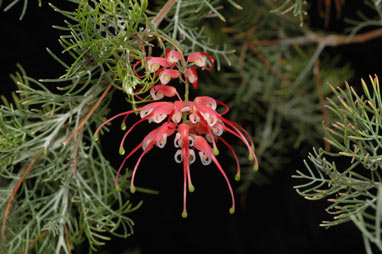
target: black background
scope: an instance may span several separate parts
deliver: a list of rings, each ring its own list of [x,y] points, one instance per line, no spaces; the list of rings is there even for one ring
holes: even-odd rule
[[[144,158],[137,175],[136,185],[160,190],[160,195],[135,194],[133,199],[137,201],[144,198],[144,204],[139,210],[131,215],[135,222],[135,234],[127,239],[114,239],[105,247],[100,248],[107,253],[124,253],[138,249],[144,254],[155,253],[169,253],[173,250],[177,253],[257,253],[261,254],[276,253],[290,254],[307,253],[365,253],[361,236],[353,224],[349,223],[328,229],[318,227],[320,221],[332,219],[324,210],[329,204],[325,201],[308,201],[297,195],[292,187],[297,183],[291,176],[297,169],[303,169],[302,155],[292,151],[291,155],[295,159],[291,165],[285,167],[272,178],[271,184],[250,187],[244,195],[237,195],[237,212],[233,215],[229,215],[230,199],[224,180],[213,166],[203,168],[198,162],[193,167],[193,179],[196,191],[188,196],[188,206],[189,218],[181,219],[182,199],[182,166],[173,162],[173,151],[157,149]],[[30,4],[24,19],[19,22],[20,4],[8,12],[0,12],[0,29],[1,33],[0,48],[1,69],[0,82],[0,92],[7,95],[14,87],[9,75],[17,70],[16,63],[21,63],[31,78],[56,78],[65,71],[44,49],[48,47],[58,54],[61,50],[58,41],[59,32],[50,27],[54,24],[62,24],[62,17],[56,13],[44,1],[42,8],[38,8],[35,3]],[[351,62],[355,71],[355,78],[350,82],[356,85],[361,77],[367,79],[369,74],[381,74],[381,40],[377,39],[364,44],[350,45],[326,49],[331,54],[341,54],[345,62]],[[117,168],[122,159],[118,152],[118,143],[123,133],[117,126],[114,131],[103,139],[104,145],[112,148],[104,152]],[[125,104],[122,96],[116,96],[111,106],[115,113],[125,109],[120,106]],[[330,29],[334,32],[343,32],[344,23],[332,18]],[[323,20],[312,10],[312,28],[322,28]],[[344,15],[353,15],[356,5],[344,5]],[[76,253],[87,253],[87,246],[77,249]]]

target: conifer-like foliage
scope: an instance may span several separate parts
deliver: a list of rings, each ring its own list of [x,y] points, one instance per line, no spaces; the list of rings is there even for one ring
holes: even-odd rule
[[[319,1],[319,11],[325,24],[319,33],[310,28],[308,18],[311,2],[299,0],[260,0],[256,1],[186,0],[151,1],[147,0],[67,0],[65,9],[56,0],[49,6],[66,21],[64,26],[53,26],[62,33],[59,39],[63,52],[47,51],[62,66],[63,74],[55,79],[33,79],[21,65],[12,77],[16,88],[10,97],[1,96],[0,117],[0,169],[1,253],[70,253],[86,241],[92,254],[113,237],[126,238],[135,232],[131,213],[138,213],[142,202],[131,202],[131,192],[157,193],[137,186],[130,192],[131,172],[113,167],[103,151],[119,147],[102,147],[102,137],[108,130],[109,107],[114,95],[118,93],[126,98],[125,110],[139,115],[144,105],[159,97],[155,85],[163,81],[161,72],[179,70],[178,76],[185,102],[180,110],[182,127],[191,129],[190,133],[205,134],[207,142],[197,137],[202,163],[214,161],[225,177],[234,201],[234,196],[228,179],[216,159],[219,153],[235,159],[237,163],[224,167],[242,170],[237,193],[245,193],[251,184],[263,184],[272,181],[272,176],[290,162],[290,154],[296,151],[307,153],[306,147],[319,146],[324,136],[324,148],[315,148],[308,156],[305,169],[299,169],[293,177],[298,178],[297,193],[310,200],[327,198],[331,203],[327,210],[333,217],[333,221],[325,221],[320,225],[328,227],[352,221],[360,231],[368,254],[375,248],[382,252],[382,189],[381,185],[382,149],[382,100],[378,77],[370,75],[370,81],[362,81],[361,89],[351,87],[344,81],[352,78],[352,66],[343,64],[338,56],[332,57],[324,50],[341,45],[365,42],[381,36],[382,2],[378,0],[365,0],[364,4],[369,11],[356,19],[348,20],[350,27],[346,34],[329,34],[325,28],[331,21],[330,8],[335,9],[336,17],[341,16],[342,0]],[[176,144],[186,152],[174,160],[184,162],[184,185],[192,192],[188,165],[196,156],[183,146],[189,141],[191,148],[194,140],[187,136]],[[212,130],[225,113],[224,130],[245,143],[230,145]],[[20,19],[24,17],[28,4],[49,4],[43,1],[0,0],[1,8],[5,11],[22,4]],[[209,100],[204,112],[195,110],[194,95],[212,96],[217,100]],[[180,54],[178,65],[154,62],[167,57],[168,49]],[[214,102],[225,107],[226,111],[216,111],[216,118],[206,114]],[[186,59],[194,52],[209,64]],[[152,139],[146,144],[141,144],[146,154],[155,143]],[[151,111],[141,118],[158,123],[164,119],[151,118]],[[192,125],[191,115],[206,125]],[[215,141],[220,143],[225,149],[216,150]],[[197,75],[190,69],[196,66],[201,68]],[[158,142],[166,142],[167,134],[158,138]],[[169,117],[168,126],[173,112],[157,116]],[[132,150],[135,146],[127,139],[126,143]],[[63,60],[62,53],[70,57],[71,61]],[[126,129],[125,118],[122,122],[122,130]],[[190,90],[190,83],[199,90]],[[257,172],[257,159],[261,168]],[[234,170],[228,171],[227,175],[232,175]],[[257,155],[255,170],[253,162]]]
[[[378,77],[370,77],[371,86],[362,80],[363,95],[359,95],[354,88],[346,84],[345,89],[331,87],[337,97],[337,101],[329,100],[327,107],[333,114],[331,121],[325,128],[325,140],[333,147],[333,151],[315,150],[308,158],[310,163],[306,162],[307,174],[300,171],[293,177],[304,179],[306,183],[294,187],[299,194],[310,200],[315,200],[326,198],[332,203],[326,210],[333,215],[333,221],[323,221],[321,226],[329,227],[352,220],[362,233],[367,252],[372,254],[370,244],[374,244],[382,251],[381,228],[382,190],[380,186],[381,177],[380,172],[382,159],[381,154],[381,135],[380,131],[381,117],[381,105],[382,99]]]

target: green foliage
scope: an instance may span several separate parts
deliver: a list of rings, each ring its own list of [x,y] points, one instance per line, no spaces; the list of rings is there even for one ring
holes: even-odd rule
[[[111,237],[107,234],[116,234],[125,237],[132,233],[132,220],[126,215],[136,209],[126,198],[128,193],[116,193],[114,187],[115,171],[104,157],[98,144],[92,140],[92,130],[90,126],[100,124],[101,118],[92,118],[76,136],[76,141],[63,146],[63,142],[70,132],[78,126],[82,114],[89,110],[89,105],[102,91],[99,86],[94,86],[81,96],[73,95],[62,96],[51,92],[40,83],[30,78],[22,70],[13,77],[18,87],[18,97],[14,96],[15,104],[7,103],[0,108],[2,132],[7,135],[2,134],[0,160],[5,166],[1,168],[0,174],[6,185],[1,187],[1,210],[5,211],[8,198],[19,180],[30,160],[40,152],[39,158],[30,170],[14,200],[7,221],[5,238],[7,253],[19,253],[24,250],[28,244],[37,239],[42,238],[41,242],[35,244],[34,249],[40,253],[49,253],[62,250],[68,254],[67,237],[73,246],[83,242],[85,235],[93,249]],[[99,110],[99,114],[104,114],[110,99],[109,97]]]
[[[298,16],[300,21],[300,26],[304,25],[303,24],[303,16],[307,16],[307,12],[303,10],[303,5],[307,5],[307,2],[304,0],[284,0],[282,4],[278,7],[272,10],[272,12],[277,13],[286,14],[292,11],[294,16]]]
[[[24,0],[23,3],[22,10],[19,17],[19,20],[22,20],[26,13],[28,4],[28,0]],[[11,0],[11,2],[7,5],[4,7],[4,11],[7,11],[14,7],[15,5],[21,1],[22,0]],[[42,2],[42,0],[38,0],[38,5],[41,6]],[[0,0],[0,7],[2,7],[3,1],[4,0]]]
[[[167,16],[166,20],[169,21],[167,25],[160,30],[173,40],[177,40],[181,43],[185,53],[201,51],[212,55],[217,63],[217,70],[220,70],[221,62],[222,57],[229,66],[231,63],[228,56],[235,52],[235,51],[229,48],[225,43],[221,44],[216,42],[209,32],[208,27],[210,22],[206,22],[214,17],[219,17],[222,23],[226,21],[222,13],[218,11],[219,7],[223,7],[225,1],[219,0],[212,1],[200,0],[192,0],[188,1],[180,0],[182,1],[177,1],[176,6]],[[232,11],[232,6],[239,8],[241,7],[233,1],[227,1],[231,4],[226,8]]]
[[[106,80],[112,84],[117,88],[122,90],[133,98],[133,90],[138,86],[144,83],[133,74],[131,61],[141,58],[142,51],[139,50],[144,46],[145,41],[140,39],[136,33],[142,25],[147,22],[144,12],[147,7],[148,2],[146,0],[138,1],[105,1],[94,4],[88,3],[88,1],[80,1],[77,9],[73,12],[61,10],[51,4],[54,9],[69,19],[66,23],[66,27],[55,26],[55,28],[69,33],[60,37],[60,44],[64,47],[64,52],[70,54],[73,58],[74,62],[70,65],[63,63],[53,52],[49,51],[53,57],[59,61],[66,69],[65,79],[49,81],[54,82],[65,80],[73,80],[74,85],[71,85],[66,94],[76,94],[80,92],[89,84],[93,82],[93,76],[99,81]]]
[[[29,249],[37,253],[70,253],[70,249],[86,240],[93,251],[110,239],[111,235],[126,237],[132,233],[133,223],[128,214],[138,208],[140,204],[131,204],[127,191],[116,192],[114,183],[115,170],[103,156],[100,145],[93,140],[93,127],[102,124],[115,88],[128,93],[142,82],[133,75],[130,61],[140,57],[141,53],[136,33],[147,22],[144,12],[147,6],[148,1],[104,1],[90,4],[85,1],[75,1],[78,5],[75,11],[67,11],[52,7],[67,18],[66,27],[55,27],[67,33],[59,39],[66,53],[73,57],[73,64],[66,64],[50,50],[47,51],[67,70],[59,79],[38,81],[27,76],[22,68],[12,77],[18,88],[11,103],[5,97],[0,108],[1,119],[0,158],[1,165],[0,210],[4,212],[2,232],[7,253],[20,253]],[[45,83],[58,83],[57,90]],[[123,178],[121,185],[127,184],[127,179]]]
[[[382,2],[378,0],[364,0],[365,6],[368,7],[366,12],[361,11],[357,11],[358,17],[359,18],[355,19],[345,18],[346,22],[350,24],[352,27],[351,26],[349,30],[350,32],[350,37],[354,36],[355,35],[361,30],[368,27],[379,27],[381,26],[382,18]],[[370,13],[374,13],[375,15],[370,14]]]
[[[349,65],[338,67],[340,60],[329,55],[325,52],[325,45],[285,45],[281,44],[281,39],[303,36],[305,29],[298,26],[297,20],[284,16],[279,17],[271,11],[273,1],[264,1],[258,2],[246,1],[238,2],[243,6],[243,10],[237,11],[226,25],[220,28],[215,27],[213,31],[224,31],[223,35],[219,35],[221,41],[228,42],[227,47],[236,50],[237,54],[230,55],[231,66],[225,66],[223,75],[219,73],[212,79],[208,80],[209,85],[200,87],[203,93],[212,94],[224,101],[229,101],[231,119],[244,125],[249,129],[257,145],[256,152],[260,161],[260,171],[256,172],[249,170],[250,165],[242,164],[243,168],[249,168],[243,174],[243,189],[247,188],[252,182],[261,183],[267,182],[267,177],[285,165],[291,159],[289,155],[291,149],[302,149],[301,144],[308,142],[315,145],[322,136],[321,123],[324,118],[320,99],[330,95],[330,89],[325,85],[327,81],[345,80],[352,78],[352,71]],[[322,80],[319,85],[313,72],[313,64],[320,58],[319,73]],[[243,149],[240,161],[245,162],[246,155]],[[262,45],[268,41],[274,42],[274,44]]]
[[[329,100],[330,104],[326,106],[333,114],[330,122],[325,127],[325,140],[337,151],[332,153],[321,149],[308,156],[310,163],[305,162],[309,174],[298,171],[294,178],[304,179],[306,183],[294,187],[299,194],[310,200],[316,200],[326,198],[333,203],[327,208],[327,212],[334,215],[333,221],[324,221],[321,226],[328,227],[340,224],[352,220],[362,233],[368,253],[371,253],[370,242],[375,244],[382,251],[381,226],[381,218],[382,200],[380,184],[382,180],[380,172],[382,165],[381,153],[382,149],[381,137],[382,111],[382,100],[379,82],[377,77],[371,78],[371,88],[362,80],[363,95],[359,95],[354,88],[346,84],[346,89],[332,88],[333,92],[337,97],[337,101]]]
[[[146,93],[159,79],[150,73],[141,79],[135,75],[133,67],[139,60],[138,72],[147,69],[146,57],[166,48],[174,48],[186,55],[191,52],[202,51],[212,55],[217,63],[217,70],[212,76],[199,75],[200,92],[227,101],[231,109],[229,117],[245,127],[254,138],[261,171],[252,171],[253,164],[246,164],[248,151],[240,146],[235,149],[244,170],[241,190],[247,189],[253,182],[262,183],[290,160],[291,150],[301,149],[305,143],[315,144],[322,135],[335,151],[313,150],[306,163],[307,173],[298,170],[294,177],[306,182],[295,187],[299,194],[310,200],[327,198],[332,203],[327,210],[333,217],[333,221],[325,221],[320,225],[328,227],[351,221],[362,231],[367,252],[371,254],[371,242],[381,251],[382,190],[380,186],[382,103],[378,78],[371,79],[371,88],[363,82],[363,96],[347,84],[330,89],[325,83],[339,84],[353,76],[349,65],[339,67],[340,59],[326,54],[326,41],[313,41],[301,44],[298,39],[309,39],[312,34],[308,27],[302,27],[306,2],[302,0],[275,1],[271,0],[248,1],[196,0],[160,1],[136,0],[69,0],[73,10],[60,9],[59,2],[49,5],[66,18],[65,26],[53,26],[64,33],[59,40],[64,52],[72,58],[70,63],[63,61],[57,52],[48,51],[64,68],[64,74],[56,79],[36,80],[28,76],[22,68],[12,77],[18,89],[11,99],[2,98],[0,125],[0,209],[3,213],[2,235],[7,253],[13,254],[29,250],[35,253],[66,253],[86,240],[93,252],[113,236],[128,237],[133,231],[133,223],[129,216],[140,204],[132,204],[126,187],[129,181],[129,175],[121,175],[120,192],[115,189],[115,170],[104,156],[99,142],[93,139],[93,129],[105,120],[113,93],[123,92],[134,109],[139,102],[134,96]],[[360,14],[361,21],[348,21],[353,25],[349,39],[363,28],[369,26],[380,26],[382,18],[382,3],[378,0],[368,0],[367,5],[375,10],[375,18]],[[322,131],[325,110],[331,111],[330,122],[325,122]],[[21,0],[11,0],[4,10],[9,10]],[[20,20],[25,14],[28,2],[24,0]],[[322,99],[328,97],[329,104],[324,109]],[[291,13],[299,19],[292,17],[286,13]],[[142,102],[149,100],[147,95]]]

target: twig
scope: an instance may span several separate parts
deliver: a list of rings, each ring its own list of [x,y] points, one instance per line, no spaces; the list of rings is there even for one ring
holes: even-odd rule
[[[329,116],[327,110],[325,106],[325,101],[323,92],[322,83],[319,70],[319,59],[317,59],[314,64],[313,71],[314,77],[316,81],[317,89],[317,91],[320,103],[324,121],[325,122],[325,126],[329,121]],[[325,138],[325,151],[330,151],[330,144]]]
[[[28,244],[28,248],[26,249],[29,249],[33,247],[36,241],[38,241],[45,237],[49,232],[47,231],[45,231],[41,233],[37,238],[33,240]],[[26,252],[26,251],[25,249],[22,253],[21,251],[21,254],[25,254]]]
[[[157,28],[160,24],[164,18],[171,9],[173,5],[178,1],[176,0],[168,0],[167,2],[158,13],[154,18],[152,21],[153,25]]]
[[[363,43],[370,40],[375,39],[382,36],[382,29],[379,28],[371,31],[355,35],[356,36],[338,35],[335,34],[326,36],[320,36],[316,34],[312,33],[308,33],[304,36],[297,37],[277,40],[259,40],[254,42],[256,45],[261,46],[288,45],[296,45],[294,44],[303,45],[315,43],[323,43],[324,45],[333,47],[345,44],[354,43]]]
[[[284,77],[285,76],[281,73],[269,63],[269,61],[262,55],[260,51],[256,48],[254,43],[250,43],[249,45],[251,49],[256,55],[263,64],[269,68],[271,72],[275,75],[281,80],[287,82],[289,81]]]
[[[13,190],[7,202],[7,203],[2,220],[1,235],[1,240],[3,251],[4,254],[6,254],[5,238],[5,234],[7,218],[10,212],[11,207],[15,196],[16,196],[17,192],[25,178],[34,164],[39,157],[41,153],[40,151],[33,159],[29,164],[19,180]]]
[[[258,19],[256,19],[253,25],[249,31],[248,30],[246,41],[243,43],[240,55],[239,64],[239,68],[241,72],[242,70],[248,48],[250,48],[256,55],[263,64],[270,69],[270,71],[274,74],[282,81],[286,84],[290,84],[290,82],[285,76],[285,75],[278,71],[275,67],[271,65],[267,59],[262,55],[260,51],[255,47],[258,45],[251,41],[252,38],[255,30]],[[307,94],[303,91],[297,87],[294,87],[295,90],[302,95],[306,97],[307,97]]]
[[[90,111],[86,116],[80,123],[78,127],[67,137],[63,143],[65,145],[67,145],[73,137],[78,131],[82,129],[82,128],[94,112],[102,101],[110,89],[112,85],[110,83],[98,100]]]
[[[82,130],[82,126],[78,132],[78,134],[76,142],[74,154],[73,159],[73,166],[76,178],[78,176],[77,165],[77,158],[79,145],[81,138]]]
[[[239,70],[242,71],[243,69],[243,67],[246,56],[247,50],[248,52],[249,44],[250,44],[259,19],[260,18],[256,18],[252,26],[248,32],[247,33],[247,37],[245,41],[242,46],[240,54],[239,63]]]
[[[141,34],[148,35],[152,35],[165,40],[172,45],[175,49],[181,53],[184,51],[182,49],[178,44],[167,37],[161,34],[154,32],[137,32],[134,34]],[[183,53],[181,61],[183,65],[186,65],[186,62],[184,58]]]
[[[256,47],[256,46],[251,40],[255,31],[258,20],[258,17],[254,22],[252,26],[247,33],[247,37],[242,47],[240,55],[239,63],[239,67],[240,71],[242,71],[244,63],[244,62],[248,48],[249,48],[255,53],[258,58],[264,65],[270,69],[272,73],[276,75],[279,79],[283,81],[287,81],[285,77],[278,70],[272,66],[269,62],[261,53]]]
[[[65,225],[64,227],[65,235],[65,239],[68,252],[68,254],[72,254],[72,252],[70,246],[69,236],[67,227]]]

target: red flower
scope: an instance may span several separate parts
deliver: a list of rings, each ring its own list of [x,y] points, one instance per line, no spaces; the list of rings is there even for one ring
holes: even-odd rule
[[[249,151],[249,160],[255,160],[254,169],[258,170],[258,164],[254,150],[254,144],[248,132],[239,125],[223,117],[229,110],[227,105],[208,96],[198,96],[192,102],[188,100],[188,86],[186,86],[185,98],[186,104],[179,95],[175,87],[166,85],[172,79],[184,74],[185,79],[179,78],[180,82],[186,82],[185,78],[196,89],[198,85],[198,78],[195,66],[201,67],[211,71],[215,62],[210,55],[202,52],[195,52],[188,55],[187,62],[196,65],[190,67],[183,65],[181,69],[177,64],[181,59],[184,63],[182,54],[175,50],[167,49],[164,57],[147,57],[147,71],[159,75],[160,85],[151,86],[150,93],[153,100],[159,100],[165,97],[172,97],[176,95],[179,100],[173,102],[155,101],[137,109],[124,112],[112,117],[101,124],[95,132],[95,137],[103,126],[118,117],[123,116],[122,129],[126,129],[125,121],[130,114],[139,113],[140,118],[126,131],[121,141],[119,150],[121,155],[125,154],[124,144],[127,137],[137,125],[145,121],[157,123],[161,125],[148,133],[145,137],[123,160],[118,170],[115,181],[116,186],[118,190],[118,177],[127,160],[141,148],[143,149],[133,169],[130,187],[131,193],[135,192],[134,182],[137,170],[143,157],[155,145],[162,149],[166,144],[168,137],[175,133],[174,146],[178,149],[173,157],[177,163],[183,163],[183,204],[182,217],[187,217],[187,190],[193,193],[194,189],[191,179],[190,166],[196,159],[195,151],[197,150],[203,166],[214,162],[227,183],[232,201],[230,213],[235,212],[235,201],[233,191],[227,176],[216,157],[220,153],[216,145],[219,141],[231,150],[236,162],[237,171],[235,179],[240,180],[240,166],[237,155],[231,145],[221,137],[224,132],[228,132],[242,141]],[[225,107],[225,111],[221,114],[216,111],[218,105]],[[134,73],[139,77],[145,77],[137,75],[135,68],[142,61],[138,61],[133,68]],[[174,67],[178,69],[165,69]],[[167,117],[167,121],[163,122]]]
[[[178,132],[175,137],[174,142],[175,147],[180,148],[178,147],[182,148],[176,152],[174,157],[175,161],[179,163],[183,161],[184,176],[183,193],[183,206],[182,217],[187,217],[186,201],[187,187],[188,183],[188,191],[193,192],[195,187],[192,185],[190,171],[190,166],[195,160],[195,152],[191,149],[190,151],[189,147],[193,145],[194,139],[193,137],[189,135],[190,129],[189,125],[183,123],[178,126]]]
[[[166,144],[167,140],[167,137],[172,135],[175,131],[175,124],[170,122],[166,122],[159,127],[153,130],[145,137],[141,143],[137,146],[125,157],[118,170],[115,181],[116,188],[119,189],[118,181],[119,175],[127,159],[131,157],[138,149],[142,147],[143,151],[139,157],[134,167],[130,184],[130,190],[133,194],[135,191],[134,181],[136,172],[143,156],[156,144],[159,148],[163,148]]]
[[[172,65],[168,62],[166,58],[158,57],[146,57],[147,63],[148,72],[151,73],[156,72],[161,66],[164,67],[171,67]],[[139,60],[138,62],[134,64],[133,69],[134,74],[138,77],[141,78],[143,78],[147,75],[139,75],[136,71],[136,67],[143,61]]]
[[[160,67],[160,66],[165,67],[171,67],[171,65],[167,60],[166,58],[158,57],[147,57],[146,60],[147,58],[148,71],[152,73],[152,72],[156,72]]]
[[[214,59],[209,55],[203,52],[195,52],[188,55],[187,62],[192,62],[197,66],[201,67],[207,70],[211,71],[214,65]],[[206,65],[207,60],[206,62],[207,57],[210,61],[211,66],[208,68]]]
[[[194,67],[192,67],[188,68],[185,72],[185,78],[193,85],[194,89],[197,89],[198,83],[198,77],[196,71]]]
[[[161,83],[161,84],[165,84],[169,83],[172,78],[178,78],[179,76],[179,72],[178,70],[168,69],[160,69],[156,74],[160,73],[159,74],[159,76]]]
[[[165,57],[169,63],[174,65],[179,61],[182,59],[182,54],[180,52],[173,50],[169,48],[167,48],[165,53]]]
[[[164,85],[156,85],[150,89],[150,94],[154,101],[155,100],[159,100],[163,98],[164,97],[172,97],[176,95],[180,101],[180,97],[178,93],[175,88],[175,87]]]
[[[231,121],[222,117],[220,114],[215,111],[217,102],[213,98],[206,96],[202,96],[200,97],[196,97],[192,105],[192,109],[188,112],[190,113],[189,117],[191,122],[196,123],[200,121],[204,124],[207,130],[210,137],[219,136],[223,133],[219,130],[222,129],[230,133],[238,138],[246,145],[249,152],[249,160],[255,160],[254,170],[258,170],[258,164],[256,156],[254,152],[254,145],[252,140],[250,136],[247,131],[238,124]],[[212,138],[213,147],[215,155],[219,153],[218,152],[214,138]],[[250,141],[250,145],[248,142],[247,137]],[[247,138],[243,135],[245,134]]]

